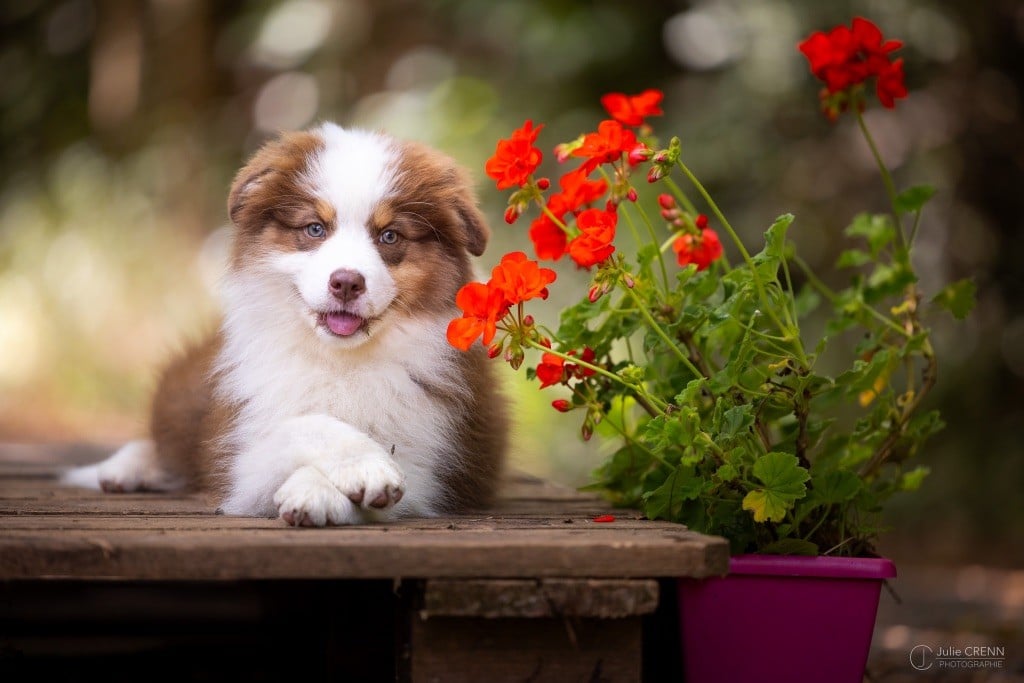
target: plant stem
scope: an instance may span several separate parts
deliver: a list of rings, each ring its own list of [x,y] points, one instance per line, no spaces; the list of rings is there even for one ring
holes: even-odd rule
[[[602,410],[603,417],[603,421],[612,427],[623,439],[628,444],[635,447],[644,452],[660,464],[670,469],[674,469],[674,466],[667,461],[661,456],[650,449],[644,444],[636,439],[626,431],[625,424],[620,427],[614,420],[610,419],[608,413]],[[586,396],[574,389],[572,390],[582,397],[589,405],[594,406],[590,401],[592,397]],[[625,419],[624,412],[622,417]]]
[[[694,205],[683,191],[674,181],[670,176],[666,176],[663,180],[669,188],[672,194],[683,206],[686,210],[695,216],[699,213]]]
[[[835,304],[837,299],[837,294],[828,287],[825,283],[821,281],[806,262],[798,256],[794,255],[793,260],[798,266],[812,285],[832,303]],[[902,336],[907,337],[913,336],[906,329],[891,319],[879,312],[873,307],[859,300],[859,308],[864,311],[889,328]]]
[[[549,353],[574,364],[592,371],[613,381],[627,388],[636,394],[639,403],[654,416],[664,415],[664,409],[668,404],[647,392],[642,385],[630,383],[615,373],[611,372],[600,366],[589,363],[578,358],[545,346],[532,339],[526,339],[525,344],[544,353]]]
[[[657,256],[666,292],[670,291],[670,283],[666,265],[663,254],[660,248],[656,231],[651,221],[646,212],[640,204],[635,204],[636,208],[647,228],[649,232],[652,242],[657,249],[658,247]],[[627,220],[632,221],[629,217],[628,212],[624,212],[627,216]]]
[[[698,191],[736,245],[749,269],[763,307],[768,316],[782,333],[792,338],[795,344],[797,354],[803,365],[807,366],[807,360],[799,336],[792,327],[785,324],[778,318],[772,305],[768,298],[766,289],[747,249],[710,194],[699,180],[680,159],[677,165]]]
[[[912,247],[916,237],[920,224],[922,212],[919,208],[915,213],[910,236],[908,243],[908,250]]]
[[[675,354],[686,368],[697,378],[705,378],[702,373],[657,322],[632,288],[626,287],[623,283],[623,287],[627,293],[636,303],[642,316],[645,320],[650,328],[663,340]]]
[[[854,108],[859,127],[868,145],[878,167],[892,208],[898,240],[902,251],[905,253],[907,248],[907,242],[903,232],[901,220],[901,214],[897,206],[897,194],[894,181],[890,172],[884,163],[874,139],[867,126],[862,113],[858,108]]]

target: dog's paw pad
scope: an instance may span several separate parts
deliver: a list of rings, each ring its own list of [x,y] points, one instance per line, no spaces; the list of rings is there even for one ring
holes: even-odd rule
[[[278,490],[274,496],[274,503],[278,508],[279,517],[290,526],[315,527],[348,524],[358,521],[353,504],[325,479],[321,473],[309,467],[298,469]]]
[[[354,504],[366,509],[384,510],[393,506],[402,499],[404,492],[404,476],[395,463],[386,457],[369,456],[365,459],[337,463],[325,468],[324,474],[327,479]]]
[[[100,489],[106,493],[124,493],[126,490],[124,483],[111,479],[100,479]]]

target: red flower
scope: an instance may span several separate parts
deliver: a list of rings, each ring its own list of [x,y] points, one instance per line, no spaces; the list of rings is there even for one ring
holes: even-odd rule
[[[568,244],[568,252],[571,258],[581,267],[588,268],[605,260],[613,253],[615,248],[612,243],[615,236],[615,229],[617,222],[617,214],[613,211],[604,211],[597,209],[589,209],[579,214],[577,218],[577,226],[582,233]]]
[[[614,515],[606,514],[604,515],[600,515],[596,517],[591,520],[595,523],[610,523],[615,522],[616,519]]]
[[[548,294],[547,286],[556,280],[556,275],[553,270],[539,267],[538,263],[529,259],[524,252],[514,252],[505,255],[493,270],[490,286],[503,294],[506,307],[535,298],[547,299]]]
[[[586,158],[583,168],[588,175],[599,165],[603,163],[611,163],[620,159],[623,153],[629,153],[637,144],[636,137],[632,130],[626,129],[617,120],[605,120],[600,123],[596,132],[586,134],[581,145],[573,151],[571,155]]]
[[[534,246],[538,259],[556,261],[564,255],[568,239],[565,231],[546,214],[542,214],[532,221],[528,234]]]
[[[601,198],[607,192],[608,184],[606,180],[602,179],[591,181],[587,179],[588,173],[582,168],[564,174],[559,180],[559,184],[562,189],[561,193],[553,194],[549,199],[548,208],[557,216],[561,217],[570,212],[576,213],[581,207],[591,204]]]
[[[495,154],[486,162],[485,169],[487,175],[497,181],[497,189],[502,190],[515,186],[522,187],[526,185],[530,176],[539,165],[542,159],[542,152],[533,145],[542,126],[533,129],[532,121],[527,120],[521,128],[514,131],[510,139],[499,140]]]
[[[536,376],[541,382],[541,389],[560,383],[566,382],[573,377],[581,379],[595,375],[594,370],[580,366],[574,363],[567,363],[562,357],[552,353],[544,353],[535,371]],[[582,361],[592,364],[596,356],[595,352],[590,347],[585,347],[580,357]],[[570,351],[567,355],[576,356],[576,351]]]
[[[681,234],[673,243],[673,249],[676,253],[679,265],[684,267],[690,264],[696,264],[698,271],[707,269],[711,263],[721,257],[723,252],[723,247],[717,235],[711,228],[703,227],[699,236],[688,233]]]
[[[564,374],[564,361],[561,357],[551,353],[543,353],[541,362],[537,367],[535,372],[538,379],[540,380],[542,389],[562,382]]]
[[[876,84],[876,93],[879,100],[886,108],[895,108],[895,98],[905,98],[908,93],[904,83],[903,64],[903,59],[898,59],[879,72]]]
[[[567,363],[565,366],[565,372],[569,375],[581,379],[595,375],[595,370],[580,366],[574,363]],[[592,365],[596,356],[595,352],[588,346],[584,348],[580,357],[582,361]],[[572,356],[576,356],[576,351],[570,351],[568,355]]]
[[[892,108],[894,97],[903,97],[907,94],[903,83],[902,60],[892,63],[890,53],[900,48],[903,43],[895,40],[884,40],[881,32],[875,24],[858,16],[849,27],[842,25],[836,27],[827,33],[815,32],[797,46],[808,59],[812,73],[826,84],[825,105],[822,109],[833,119],[845,106],[845,100],[841,103],[831,102],[831,95],[845,91],[873,77],[877,77],[876,89],[880,100],[884,106]]]
[[[625,126],[639,126],[643,124],[645,117],[664,114],[659,105],[664,96],[660,90],[649,89],[637,95],[630,96],[620,93],[611,93],[604,95],[601,99],[601,103],[611,117]]]
[[[464,351],[468,350],[481,334],[484,345],[489,345],[495,336],[497,320],[502,319],[509,310],[503,293],[488,284],[472,282],[462,287],[456,296],[456,305],[463,310],[463,317],[450,321],[447,331],[447,339],[452,346]]]

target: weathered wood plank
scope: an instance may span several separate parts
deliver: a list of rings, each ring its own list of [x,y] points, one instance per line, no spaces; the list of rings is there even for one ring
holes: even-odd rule
[[[59,487],[54,478],[63,459],[49,449],[16,448],[16,458],[0,446],[0,580],[44,577],[189,580],[266,578],[615,577],[703,576],[724,573],[727,565],[726,541],[696,534],[679,525],[644,520],[634,511],[613,511],[600,499],[516,473],[507,476],[499,499],[493,508],[440,518],[399,520],[393,523],[325,529],[291,529],[277,519],[237,518],[216,514],[215,502],[197,495],[167,494],[109,494]],[[595,524],[592,517],[611,512],[618,518],[611,524]]]
[[[260,578],[517,577],[617,577],[702,576],[725,573],[728,549],[724,543],[687,531],[653,534],[639,530],[578,532],[547,529],[484,531],[450,531],[400,530],[385,526],[378,528],[306,530],[228,529],[180,532],[159,530],[155,531],[6,531],[0,534],[0,579],[31,578],[97,578],[190,580]]]
[[[460,618],[420,620],[413,618],[411,641],[411,680],[415,683],[519,683],[526,681],[537,683],[557,683],[599,681],[611,683],[641,681],[642,628],[639,617],[612,620],[506,619],[493,620]]]
[[[475,580],[430,579],[426,583],[420,617],[424,619],[440,617],[528,618],[592,617],[601,618],[622,618],[653,613],[658,604],[659,588],[656,580],[591,579],[552,579],[530,580],[496,579]]]

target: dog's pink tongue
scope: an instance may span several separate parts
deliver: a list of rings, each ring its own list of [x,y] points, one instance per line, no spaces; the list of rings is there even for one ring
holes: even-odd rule
[[[331,312],[326,314],[325,321],[328,328],[335,334],[341,336],[349,336],[355,333],[363,324],[363,319],[358,316],[345,312]]]

